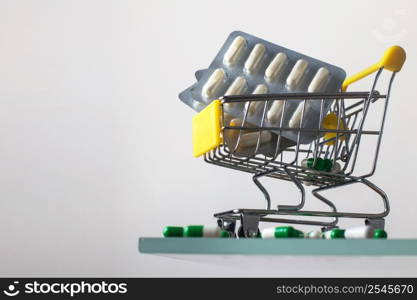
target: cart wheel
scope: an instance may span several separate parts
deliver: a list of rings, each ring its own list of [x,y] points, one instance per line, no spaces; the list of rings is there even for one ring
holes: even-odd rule
[[[243,231],[243,226],[241,226],[243,225],[239,226],[238,230],[237,235],[239,238],[260,238],[261,236],[260,230],[258,228],[257,233],[255,236],[246,236],[244,230]]]
[[[236,221],[234,220],[230,220],[218,219],[217,222],[218,226],[223,230],[228,232],[229,233],[231,237],[236,237],[235,233]]]

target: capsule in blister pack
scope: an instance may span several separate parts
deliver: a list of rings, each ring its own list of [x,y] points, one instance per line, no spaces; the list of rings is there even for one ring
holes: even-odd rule
[[[226,95],[270,94],[300,92],[320,92],[327,93],[338,92],[346,75],[344,70],[340,68],[240,31],[236,31],[231,33],[207,69],[201,70],[196,73],[197,82],[179,94],[180,99],[197,111],[201,110],[212,101]],[[247,123],[272,127],[309,128],[315,128],[319,120],[321,108],[324,116],[327,112],[332,101],[328,100],[323,101],[323,108],[320,101],[304,101],[300,100],[287,101],[284,110],[284,101],[252,101],[249,106],[246,118]],[[241,103],[229,103],[224,106],[225,112],[236,118],[244,118],[245,106]],[[291,130],[280,131],[276,129],[275,133],[293,141],[297,141],[297,131]],[[315,138],[314,134],[303,133],[300,139],[300,143],[309,143]],[[265,119],[262,121],[264,109],[266,112]]]

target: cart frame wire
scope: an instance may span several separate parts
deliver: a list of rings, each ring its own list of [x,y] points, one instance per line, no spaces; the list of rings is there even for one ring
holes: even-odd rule
[[[364,219],[367,225],[383,229],[385,224],[384,219],[389,213],[390,209],[388,197],[383,190],[367,179],[375,173],[378,159],[392,84],[396,74],[401,68],[405,60],[405,53],[402,48],[395,46],[388,49],[381,60],[367,69],[345,80],[340,93],[291,93],[256,95],[224,96],[217,103],[220,109],[220,143],[204,153],[204,160],[208,163],[253,174],[253,181],[263,194],[265,199],[265,209],[235,209],[213,214],[220,227],[235,236],[236,222],[240,220],[241,224],[237,233],[238,237],[256,237],[259,233],[259,222],[270,222],[321,226],[323,231],[336,228],[340,218],[357,218]],[[359,182],[380,196],[384,207],[383,211],[375,213],[339,212],[333,202],[320,193],[332,189],[348,186]],[[276,209],[271,208],[271,196],[260,180],[263,176],[293,182],[300,193],[300,199],[297,205],[278,205]],[[376,136],[375,149],[370,170],[357,176],[355,170],[361,142],[369,136]],[[302,107],[300,122],[298,127],[283,126],[287,103],[291,101],[298,101]],[[315,187],[312,191],[312,195],[328,207],[328,211],[316,211],[302,210],[305,204],[306,194],[304,185],[311,185]],[[275,101],[282,101],[282,109],[279,126],[266,126],[266,109]],[[315,128],[303,126],[306,116],[305,111],[311,101],[320,101],[319,121]],[[382,114],[377,130],[366,128],[366,119],[376,101],[383,101]],[[366,92],[345,92],[348,85],[373,73],[376,73],[370,90]],[[239,119],[240,124],[230,124],[223,108],[230,104],[243,106],[243,116]],[[261,136],[263,131],[276,133],[275,152],[267,154],[262,152]],[[249,107],[259,101],[262,108],[262,118],[259,125],[254,125],[247,122]],[[251,147],[251,154],[239,152],[241,142],[245,133],[257,133],[257,143]],[[337,127],[329,128],[322,125],[326,112],[324,108],[326,103],[331,102],[330,112],[337,116]],[[385,95],[380,93],[376,89],[379,78],[384,69],[392,72]],[[319,158],[331,160],[333,166],[340,165],[338,172],[318,170],[315,168]],[[289,147],[281,147],[284,142],[281,135],[286,132],[296,133],[296,143]],[[301,137],[308,134],[314,136],[313,142],[306,144],[301,144]],[[312,158],[312,166],[308,167],[302,162]],[[327,221],[317,220],[316,217],[331,218]],[[289,216],[292,218],[282,218],[277,216]],[[230,144],[231,136],[235,142]],[[311,216],[316,219],[304,219]],[[300,216],[304,218],[293,219]]]

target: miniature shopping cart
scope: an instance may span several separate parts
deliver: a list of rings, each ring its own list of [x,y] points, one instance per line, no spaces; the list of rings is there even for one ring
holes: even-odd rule
[[[337,227],[339,218],[354,218],[363,219],[367,225],[384,229],[384,219],[390,211],[388,198],[384,191],[368,180],[375,173],[392,85],[396,74],[401,68],[405,60],[405,52],[399,45],[387,49],[379,62],[344,81],[339,93],[291,93],[256,95],[226,96],[214,101],[193,118],[193,144],[195,156],[204,156],[204,160],[208,163],[253,174],[253,181],[263,194],[266,202],[265,209],[240,208],[214,214],[220,227],[239,237],[255,237],[259,235],[259,222],[270,222],[321,226],[323,232]],[[338,211],[336,205],[320,193],[328,190],[360,183],[380,195],[384,207],[383,211],[375,213],[347,212]],[[268,191],[260,181],[263,176],[293,182],[301,194],[298,205],[279,205],[273,209]],[[310,101],[320,102],[317,126],[302,126],[306,116],[302,114],[299,124],[296,128],[285,125],[286,108],[291,101],[299,101],[303,107],[303,114]],[[280,126],[266,126],[266,109],[275,101],[281,101],[283,105]],[[365,148],[367,155],[372,154],[370,169],[365,171],[356,171],[361,147],[371,137],[374,143],[373,149]],[[321,211],[303,210],[306,199],[305,185],[312,185],[312,195],[326,205],[327,210]],[[345,92],[349,85],[375,72],[370,90],[365,92]],[[243,108],[243,117],[237,122],[230,122],[224,110],[224,105],[240,103]],[[256,103],[263,108],[262,121],[257,125],[247,123],[248,109]],[[384,69],[393,73],[388,77],[386,93],[377,92],[377,86]],[[273,132],[272,150],[265,152],[262,147],[262,132]],[[248,149],[241,151],[241,144],[246,133],[258,136],[256,142]],[[283,135],[290,132],[297,138],[289,142]],[[315,137],[305,145],[301,141],[303,136]],[[375,114],[379,119],[377,126],[374,121],[378,119],[373,116],[369,125],[368,119]],[[241,223],[236,233],[237,221]],[[330,107],[324,104],[331,102]],[[381,108],[377,112],[376,105]],[[232,135],[234,142],[229,139]]]

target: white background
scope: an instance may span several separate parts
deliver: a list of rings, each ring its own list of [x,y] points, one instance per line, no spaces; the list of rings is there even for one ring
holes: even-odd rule
[[[138,236],[160,236],[164,225],[215,224],[212,212],[239,207],[263,207],[262,196],[253,184],[249,175],[209,165],[191,156],[191,118],[195,113],[178,100],[178,93],[194,82],[194,72],[207,66],[231,31],[239,29],[341,67],[351,74],[378,60],[384,49],[393,44],[403,45],[408,54],[407,62],[394,84],[379,168],[372,179],[386,191],[391,200],[392,210],[387,220],[387,229],[391,237],[417,237],[416,224],[417,199],[415,189],[417,104],[416,99],[417,1],[407,1],[100,1],[0,1],[0,276],[417,276],[416,258],[351,258],[183,257],[179,259],[138,254],[137,246]],[[334,194],[341,202],[377,210],[379,205],[370,205],[362,191],[354,189]],[[295,203],[297,193],[287,183],[272,181],[274,202]]]

